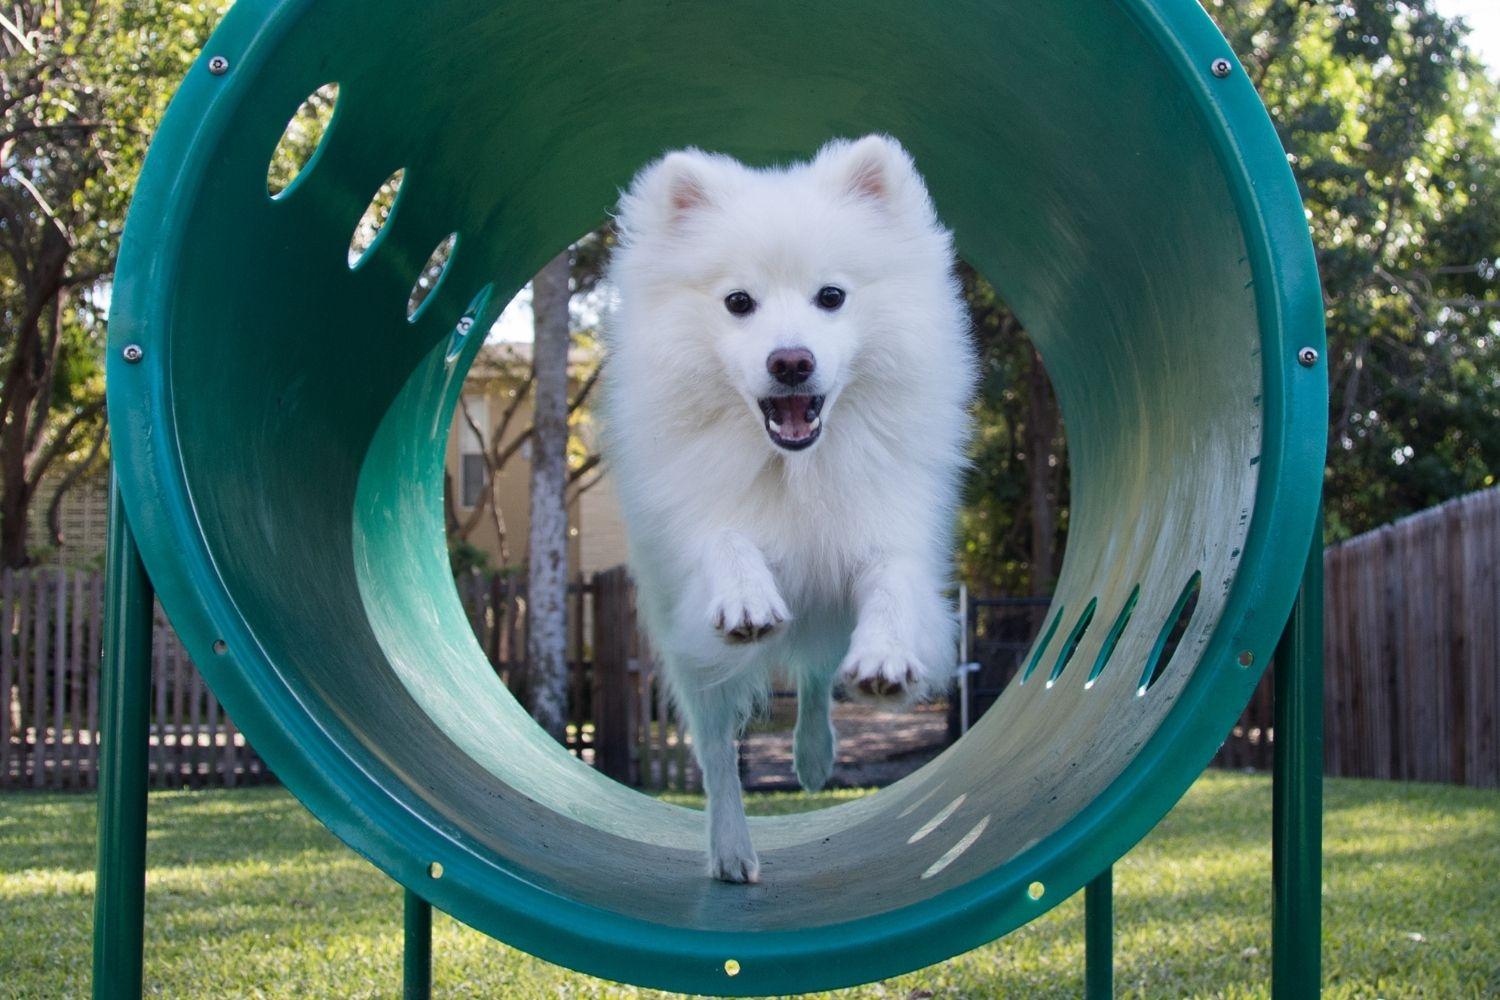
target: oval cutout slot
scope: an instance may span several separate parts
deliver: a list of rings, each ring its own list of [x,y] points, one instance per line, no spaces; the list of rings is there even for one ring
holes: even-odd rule
[[[1201,589],[1201,572],[1195,572],[1187,583],[1175,604],[1173,610],[1164,624],[1147,662],[1137,694],[1143,695],[1154,686],[1169,663],[1189,625],[1195,611]]]
[[[405,172],[405,167],[396,170],[375,192],[355,228],[351,237],[348,253],[348,264],[351,269],[357,268],[375,250],[387,231],[390,220],[394,214],[402,188]]]
[[[1097,598],[1093,598],[1089,603],[1070,633],[1053,667],[1046,686],[1050,688],[1059,678],[1070,661],[1093,619],[1097,606]]]
[[[1085,688],[1089,688],[1102,673],[1117,645],[1122,634],[1129,622],[1139,598],[1140,588],[1138,584],[1132,591],[1105,640],[1085,683]]]
[[[410,292],[407,308],[408,321],[415,322],[434,298],[447,274],[458,243],[457,232],[448,235],[436,246],[421,270]]]
[[[290,195],[300,181],[309,174],[326,143],[328,134],[331,130],[338,103],[339,87],[337,83],[328,83],[317,89],[305,99],[289,121],[269,160],[267,171],[267,191],[270,196],[279,199]]]
[[[1024,684],[1038,665],[1057,630],[1065,610],[1064,606],[1059,606],[1050,623],[1017,683]]]

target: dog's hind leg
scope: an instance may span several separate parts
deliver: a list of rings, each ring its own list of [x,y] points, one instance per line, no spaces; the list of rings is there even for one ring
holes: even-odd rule
[[[688,714],[694,742],[693,749],[702,772],[707,804],[709,874],[719,880],[738,883],[753,883],[759,881],[759,860],[751,842],[749,829],[743,805],[735,740],[753,701],[740,684],[730,682],[694,692],[681,700]]]
[[[824,787],[832,772],[835,758],[836,735],[831,722],[831,692],[833,679],[831,674],[803,671],[798,680],[798,699],[793,751],[794,769],[800,784],[806,791],[817,791]]]

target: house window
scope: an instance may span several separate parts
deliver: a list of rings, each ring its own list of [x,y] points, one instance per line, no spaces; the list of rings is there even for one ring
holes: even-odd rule
[[[471,509],[478,505],[486,485],[486,468],[484,458],[484,441],[460,415],[460,467],[461,487],[460,504],[463,508]],[[487,433],[489,426],[489,409],[487,396],[465,394],[464,405],[473,422]]]

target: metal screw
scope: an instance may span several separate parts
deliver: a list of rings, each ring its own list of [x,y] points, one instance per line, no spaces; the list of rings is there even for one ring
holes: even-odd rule
[[[209,71],[214,75],[219,76],[223,75],[227,73],[230,65],[229,61],[225,56],[217,55],[210,58],[208,64]]]
[[[467,336],[474,324],[474,318],[470,316],[464,316],[458,321],[456,329],[457,333],[461,336]]]
[[[1034,901],[1040,900],[1045,893],[1045,887],[1043,883],[1039,881],[1034,881],[1028,886],[1027,893],[1028,898]]]
[[[444,873],[443,865],[439,862],[435,861],[430,863],[428,870],[429,876],[434,879],[440,879]]]
[[[741,965],[736,959],[727,959],[724,964],[724,970],[726,974],[731,977],[737,976],[741,970]]]
[[[1304,367],[1312,367],[1319,361],[1319,353],[1316,349],[1309,346],[1301,348],[1298,353],[1298,362]]]
[[[134,364],[142,360],[144,353],[142,348],[136,344],[128,344],[122,350],[122,356],[127,363]]]
[[[1232,73],[1232,63],[1226,58],[1220,57],[1213,60],[1211,64],[1211,71],[1214,76],[1218,78],[1226,78]]]
[[[1240,653],[1238,657],[1239,664],[1243,667],[1250,667],[1254,662],[1254,656],[1253,652],[1249,650],[1245,650]]]

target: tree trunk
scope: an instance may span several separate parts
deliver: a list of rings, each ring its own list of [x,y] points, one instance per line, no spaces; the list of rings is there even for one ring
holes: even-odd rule
[[[533,280],[534,341],[533,360],[535,379],[531,469],[527,640],[532,714],[539,724],[561,742],[565,738],[567,718],[566,617],[567,557],[566,464],[568,399],[569,301],[570,255],[567,250],[547,264]]]
[[[30,561],[27,542],[30,506],[45,466],[37,461],[36,448],[49,414],[50,389],[55,375],[61,341],[64,285],[63,276],[71,248],[53,227],[43,231],[41,250],[35,271],[27,276],[25,291],[26,308],[15,325],[12,353],[0,390],[0,518],[0,564],[7,568],[25,567]]]
[[[1031,521],[1031,589],[1033,594],[1051,594],[1056,574],[1056,555],[1055,548],[1057,525],[1055,488],[1057,455],[1054,448],[1059,422],[1057,404],[1039,355],[1032,349],[1028,380],[1029,410],[1026,424],[1027,464]]]
[[[6,421],[0,432],[0,564],[8,568],[18,568],[29,564],[27,541],[29,517],[33,488],[29,465],[35,406],[42,389],[42,379],[52,373],[43,356],[39,314],[33,313],[22,318],[16,339],[13,358],[5,379],[5,397]]]

